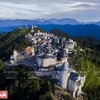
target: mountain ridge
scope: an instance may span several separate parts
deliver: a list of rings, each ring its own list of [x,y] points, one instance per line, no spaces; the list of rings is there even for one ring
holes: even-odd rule
[[[68,24],[74,25],[81,24],[92,24],[99,25],[100,27],[100,21],[95,21],[97,22],[93,21],[95,22],[82,22],[72,18],[64,18],[60,19],[54,18],[50,18],[52,19],[0,19],[0,27],[14,26],[25,25],[25,24],[30,25],[39,25],[43,24],[41,25],[55,24],[63,25]]]
[[[54,29],[58,29],[66,33],[69,33],[67,34],[73,37],[82,36],[82,37],[87,36],[92,36],[99,40],[100,40],[100,26],[92,24],[80,25],[68,25],[70,24],[62,25],[55,25],[49,24],[51,25],[39,25],[37,26],[49,32],[50,31]]]
[[[6,19],[4,20],[0,19],[0,27],[16,26],[25,25],[27,24],[28,25],[42,25],[40,24],[44,25],[53,24],[58,24],[62,25],[69,24],[73,25],[80,24],[85,24],[85,22],[80,22],[75,19],[67,18],[59,19],[54,18],[50,19],[36,19],[32,20],[28,19],[14,19],[16,20],[12,19],[13,20],[9,19],[11,20]]]
[[[92,36],[99,40],[100,40],[100,26],[92,24],[80,25],[70,25],[68,24],[64,25],[60,25],[51,24],[47,25],[37,25],[38,27],[43,29],[47,31],[48,32],[49,32],[54,29],[57,29],[62,31],[67,34],[68,32],[68,36],[69,35],[73,37],[82,36],[82,37],[87,36]],[[19,26],[15,26],[11,27],[0,27],[0,32],[2,33],[6,32],[4,33],[9,32],[10,32],[16,29],[17,28],[19,28]],[[27,26],[24,25],[20,27],[24,28]],[[33,27],[31,26],[33,25],[28,25],[29,28]]]

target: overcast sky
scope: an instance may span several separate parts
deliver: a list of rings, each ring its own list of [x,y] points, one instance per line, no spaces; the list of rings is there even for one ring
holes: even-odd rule
[[[69,0],[0,0],[0,19],[39,19],[46,18],[44,19],[57,18],[73,18],[79,21],[89,22],[90,21],[100,21],[100,0],[71,0],[73,1]]]

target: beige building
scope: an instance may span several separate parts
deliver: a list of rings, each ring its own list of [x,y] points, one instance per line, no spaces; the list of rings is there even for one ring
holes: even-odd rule
[[[38,66],[41,67],[47,67],[52,66],[56,64],[56,57],[52,54],[50,50],[47,50],[49,51],[45,54],[41,56],[37,56],[37,60],[36,58]]]

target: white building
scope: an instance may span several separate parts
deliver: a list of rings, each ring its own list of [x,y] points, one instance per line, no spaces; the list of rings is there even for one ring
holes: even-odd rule
[[[69,50],[69,51],[73,51],[75,46],[77,46],[77,42],[76,42],[71,39],[70,38],[67,42],[67,46]]]
[[[59,78],[57,79],[59,79],[59,83],[61,87],[66,89],[67,87],[67,85],[68,81],[67,83],[70,73],[70,72],[75,71],[70,67],[69,66],[68,62],[65,62],[61,65],[63,66],[60,66],[58,73]]]
[[[75,70],[72,69],[74,68],[71,68],[69,64],[65,62],[64,62],[62,66],[59,68],[58,75],[59,85],[63,88],[68,90],[74,98],[79,96],[81,94],[81,90],[84,84],[85,80],[86,77],[84,75],[83,77],[78,74],[77,74]]]

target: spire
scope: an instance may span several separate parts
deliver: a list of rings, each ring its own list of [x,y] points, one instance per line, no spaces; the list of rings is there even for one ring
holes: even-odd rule
[[[64,43],[63,48],[68,48],[67,43]]]
[[[65,50],[61,50],[57,56],[60,58],[64,58],[68,57],[68,55]]]

